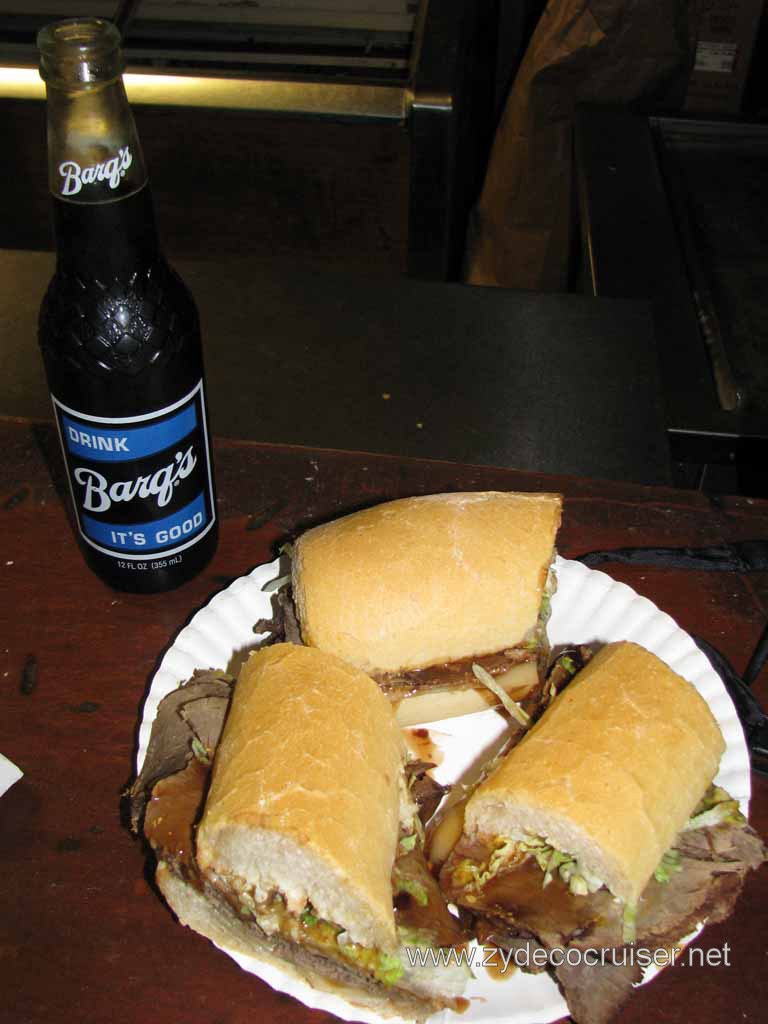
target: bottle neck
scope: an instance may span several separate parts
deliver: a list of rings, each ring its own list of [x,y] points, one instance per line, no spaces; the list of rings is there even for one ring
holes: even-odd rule
[[[120,75],[105,83],[89,84],[74,82],[65,86],[47,81],[48,104],[49,179],[54,211],[54,231],[60,268],[104,279],[147,265],[158,257],[158,246],[150,188],[137,132]]]
[[[47,118],[49,185],[52,196],[73,203],[87,205],[109,202],[129,196],[143,188],[147,180],[147,173],[132,113],[129,107],[121,76],[108,82],[88,85],[76,82],[67,87],[47,81]]]
[[[154,262],[159,258],[159,252],[151,194],[148,184],[126,198],[94,204],[75,203],[55,198],[53,203],[54,225],[58,265],[60,269],[95,277],[104,280],[128,272],[133,272]]]

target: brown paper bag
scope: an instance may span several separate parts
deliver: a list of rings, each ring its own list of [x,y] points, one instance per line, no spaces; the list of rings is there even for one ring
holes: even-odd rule
[[[693,55],[696,21],[693,10],[697,5],[678,0],[549,0],[517,73],[496,134],[481,196],[469,222],[465,278],[469,283],[546,291],[567,291],[572,218],[572,124],[575,105],[588,102],[609,105],[639,104],[645,109],[678,109],[682,102]]]

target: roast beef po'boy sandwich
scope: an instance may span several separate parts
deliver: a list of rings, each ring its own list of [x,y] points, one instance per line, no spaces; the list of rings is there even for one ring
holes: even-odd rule
[[[628,642],[604,646],[466,803],[463,835],[441,870],[442,890],[474,919],[478,940],[516,951],[515,961],[521,966],[547,963],[562,988],[572,1017],[581,1024],[607,1021],[641,976],[642,961],[626,954],[630,942],[645,950],[668,949],[703,921],[719,921],[730,913],[747,870],[763,862],[764,848],[727,793],[712,785],[724,747],[722,734],[707,704],[694,687],[648,651]],[[586,963],[569,950],[607,951],[600,961],[591,952]]]
[[[404,725],[482,710],[499,703],[498,687],[523,704],[524,717],[540,704],[541,683],[548,656],[546,622],[554,579],[551,568],[563,501],[557,494],[476,492],[427,495],[387,502],[308,530],[292,546],[291,601],[287,592],[280,595],[280,606],[297,614],[301,642],[338,656],[369,674],[397,706],[398,720]],[[260,624],[286,636],[285,622]]]
[[[230,682],[215,673],[200,673],[161,703],[142,772],[132,790],[134,827],[141,827],[156,855],[156,883],[181,922],[222,946],[277,965],[312,985],[383,1013],[420,1019],[444,1007],[456,1008],[469,971],[464,966],[410,967],[406,946],[454,946],[465,940],[427,867],[422,851],[422,829],[412,783],[419,773],[409,769],[391,707],[376,685],[362,672],[314,649],[280,643],[253,654],[242,669],[230,700]]]

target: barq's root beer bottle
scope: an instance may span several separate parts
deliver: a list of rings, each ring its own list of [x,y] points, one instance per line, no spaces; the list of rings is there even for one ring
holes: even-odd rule
[[[166,591],[190,579],[209,561],[216,547],[218,529],[205,397],[198,315],[191,295],[160,254],[146,169],[123,86],[119,31],[111,23],[97,19],[59,21],[39,33],[40,73],[47,88],[49,176],[57,251],[56,271],[40,309],[39,337],[67,469],[81,543],[87,563],[106,582],[117,589],[144,592]]]

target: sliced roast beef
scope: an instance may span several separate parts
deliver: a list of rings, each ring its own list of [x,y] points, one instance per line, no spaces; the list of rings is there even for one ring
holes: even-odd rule
[[[429,774],[430,769],[436,767],[434,763],[416,760],[407,762],[404,769],[409,782],[410,793],[418,808],[421,821],[425,825],[433,815],[449,787],[441,785]]]
[[[483,886],[480,891],[471,894],[471,908],[476,912],[489,913],[495,920],[507,922],[509,932],[536,937],[546,948],[565,947],[572,938],[589,933],[599,924],[610,921],[616,923],[620,943],[621,929],[621,910],[606,889],[585,897],[574,895],[560,877],[554,877],[546,887],[542,886],[543,874],[533,857],[529,856],[509,870],[500,872]],[[461,892],[449,890],[446,895],[467,905],[466,898]]]
[[[156,782],[183,769],[193,756],[194,740],[199,744],[199,752],[215,750],[224,723],[234,681],[227,673],[213,670],[197,670],[190,679],[164,698],[159,705],[141,772],[128,791],[130,818],[133,830],[138,832],[147,802]]]
[[[480,877],[492,851],[485,842],[461,840],[440,874],[445,895],[475,917],[475,935],[505,949],[544,947],[554,959],[550,969],[562,988],[572,1017],[581,1024],[605,1024],[631,992],[642,972],[624,946],[622,907],[605,888],[584,896],[574,895],[556,874],[545,888],[543,872],[530,854],[505,868],[480,885],[465,885],[461,864],[476,863]],[[680,856],[677,870],[672,869],[666,882],[651,879],[643,893],[636,914],[636,947],[650,950],[667,949],[692,932],[701,921],[720,922],[731,913],[747,871],[760,865],[767,855],[760,837],[746,824],[723,824],[682,832],[675,847]],[[597,964],[559,962],[568,950],[606,950],[604,962]]]
[[[615,962],[609,961],[598,966],[582,962],[571,964],[566,962],[554,969],[554,974],[566,1000],[571,1018],[580,1024],[607,1024],[630,995],[633,987],[642,979],[641,967],[627,958],[625,963],[619,953]]]
[[[129,792],[132,826],[137,833],[141,828],[159,859],[165,861],[174,873],[199,890],[211,894],[197,866],[194,843],[195,827],[204,807],[213,758],[225,720],[234,681],[222,672],[196,672],[192,678],[160,702],[142,771]],[[466,934],[455,917],[450,914],[436,879],[431,874],[420,845],[407,841],[399,845],[393,872],[393,894],[396,924],[431,945],[452,946],[466,942]],[[404,767],[413,798],[426,820],[445,790],[429,776],[430,762],[412,761]]]
[[[417,848],[410,851],[400,851],[393,868],[393,885],[396,925],[419,935],[430,945],[436,947],[454,947],[468,940],[458,921],[448,910],[442,893],[436,880],[430,872],[422,850]]]
[[[392,699],[401,699],[430,690],[436,691],[464,687],[477,687],[478,682],[473,670],[473,665],[478,664],[493,676],[500,675],[517,665],[537,661],[537,651],[524,646],[479,656],[474,656],[417,669],[373,674],[373,678],[378,682],[382,690]]]
[[[269,646],[276,643],[283,642],[299,645],[303,643],[290,584],[286,583],[272,594],[272,617],[258,619],[252,628],[254,632],[260,634],[264,633],[269,634],[260,642],[259,647]]]
[[[515,967],[525,965],[526,973],[541,973],[546,970],[546,958],[536,954],[536,950],[544,950],[544,946],[533,937],[523,935],[513,930],[504,921],[490,917],[477,918],[474,927],[475,937],[480,945],[486,947],[495,947],[511,952],[513,956],[512,963]],[[467,928],[471,928],[468,921]]]

